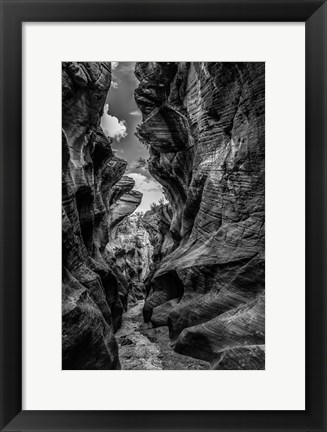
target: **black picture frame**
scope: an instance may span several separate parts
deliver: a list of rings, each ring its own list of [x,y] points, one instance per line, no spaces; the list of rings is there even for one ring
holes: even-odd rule
[[[1,385],[0,426],[1,431],[183,431],[327,431],[327,400],[326,396],[327,382],[326,330],[327,326],[326,281],[326,111],[326,59],[327,6],[325,0],[159,0],[155,1],[137,0],[69,0],[65,1],[43,0],[1,0],[1,213],[1,254],[0,258],[1,296],[0,381]],[[18,120],[21,116],[22,98],[22,22],[111,21],[226,21],[266,21],[272,22],[305,21],[306,81],[306,246],[306,411],[298,411],[22,411],[22,179],[22,127]]]

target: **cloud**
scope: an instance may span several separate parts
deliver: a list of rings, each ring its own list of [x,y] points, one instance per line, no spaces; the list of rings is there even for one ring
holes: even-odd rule
[[[111,62],[111,69],[114,70],[118,67],[119,63],[120,62]]]
[[[123,74],[130,75],[134,75],[135,62],[125,62],[120,65],[120,70]]]
[[[137,168],[138,168],[138,163],[136,161],[132,161],[134,162],[131,162],[128,168],[129,171],[132,172]]]
[[[163,192],[162,186],[152,178],[150,179],[143,175],[139,173],[134,172],[127,175],[135,180],[135,185],[134,189],[139,191],[143,193],[142,201],[140,205],[137,209],[137,211],[141,211],[146,212],[144,211],[150,210],[151,203],[157,203],[162,197],[166,201]]]
[[[147,167],[147,160],[144,158],[141,157],[137,160],[135,160],[130,163],[129,166],[131,172],[135,169],[137,169]]]
[[[127,77],[131,81],[138,85],[139,82],[136,77],[134,73],[135,66],[135,62],[121,62],[119,66],[119,72]]]
[[[111,81],[111,88],[116,89],[118,88],[118,82],[116,81]]]
[[[108,114],[109,107],[107,103],[105,106],[103,115],[101,119],[101,126],[105,133],[110,137],[118,141],[118,142],[123,138],[124,138],[128,135],[126,121],[124,120],[120,120],[116,117]]]
[[[129,114],[133,116],[142,116],[141,112],[139,110],[135,110],[129,113]]]
[[[137,173],[142,175],[148,179],[149,180],[154,180],[148,170],[147,162],[144,158],[139,158],[137,161],[133,161],[128,165],[126,173],[129,175],[129,173]]]

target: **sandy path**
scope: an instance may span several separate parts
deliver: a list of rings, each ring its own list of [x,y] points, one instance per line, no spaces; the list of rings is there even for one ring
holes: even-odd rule
[[[139,301],[136,305],[130,308],[123,316],[123,324],[116,334],[116,338],[119,346],[119,353],[121,369],[126,370],[187,370],[210,369],[209,363],[186,356],[174,352],[170,346],[170,340],[168,331],[168,327],[150,328],[149,325],[143,322],[142,310],[144,301]]]

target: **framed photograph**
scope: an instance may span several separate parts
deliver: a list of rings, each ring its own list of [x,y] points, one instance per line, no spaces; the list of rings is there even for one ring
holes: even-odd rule
[[[132,431],[320,431],[326,431],[326,178],[326,0],[150,1],[129,0],[1,1],[1,331],[1,431]]]

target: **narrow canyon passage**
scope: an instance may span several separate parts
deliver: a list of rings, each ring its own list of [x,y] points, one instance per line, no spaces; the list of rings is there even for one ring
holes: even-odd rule
[[[127,312],[123,314],[123,322],[121,327],[116,334],[116,338],[119,346],[119,357],[122,370],[189,370],[210,369],[210,364],[204,361],[194,359],[177,353],[172,349],[167,326],[155,328],[150,324],[144,323],[142,312],[144,304],[144,300],[138,300]]]
[[[151,242],[155,244],[158,239],[159,226],[157,216],[166,206],[162,204],[158,205],[152,205],[152,209],[144,214],[136,211],[124,219],[115,230],[107,246],[107,250],[111,252],[111,256],[117,268],[128,282],[128,296],[125,309],[122,315],[122,323],[115,335],[118,344],[120,365],[122,370],[148,370],[152,369],[159,370],[189,370],[210,369],[209,363],[176,353],[173,349],[169,334],[169,326],[153,327],[152,322],[144,323],[143,311],[146,295],[146,280],[154,266],[152,259],[155,254],[154,248]]]
[[[256,62],[63,62],[62,70],[62,369],[93,369],[154,370],[195,369],[251,370],[265,369],[265,63]]]

